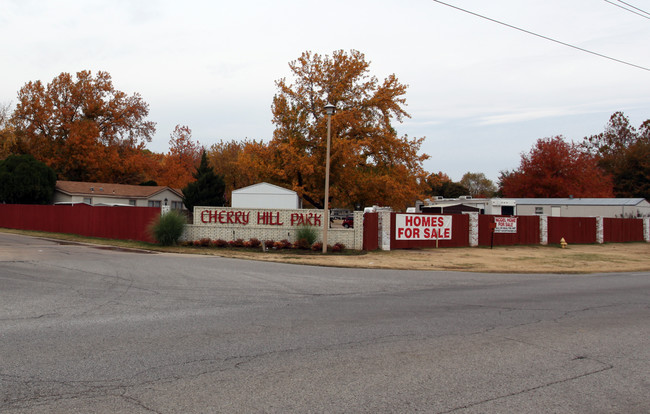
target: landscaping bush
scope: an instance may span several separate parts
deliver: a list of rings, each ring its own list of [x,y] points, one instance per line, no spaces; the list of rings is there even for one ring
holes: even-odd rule
[[[294,248],[304,250],[309,250],[311,247],[312,243],[311,243],[305,238],[301,238],[294,243]]]
[[[200,246],[205,247],[210,247],[211,245],[211,240],[208,238],[203,238],[198,242],[200,242]]]
[[[271,240],[266,240],[264,243],[265,247],[268,249],[270,249],[274,247],[275,245],[275,241]]]
[[[176,244],[182,235],[186,224],[186,218],[180,213],[173,210],[161,215],[153,221],[148,230],[155,241],[164,246],[168,246]]]
[[[259,239],[255,238],[251,238],[249,241],[251,249],[252,248],[257,248],[261,246],[261,242]]]
[[[230,244],[226,241],[222,239],[217,239],[219,240],[214,240],[212,243],[213,247],[222,248],[228,247],[229,245]]]
[[[304,239],[308,245],[307,249],[316,241],[318,236],[316,228],[309,226],[300,226],[297,231],[296,238],[299,242],[302,239]]]
[[[337,243],[332,246],[331,252],[343,252],[345,249],[345,245],[342,243]]]
[[[284,239],[280,241],[274,243],[274,247],[279,250],[284,249],[289,249],[292,247],[292,243],[287,240],[288,239]]]
[[[316,252],[322,251],[323,244],[321,243],[323,242],[316,242],[312,244],[311,249]]]
[[[237,239],[229,242],[229,244],[231,247],[235,247],[239,248],[244,247],[244,240],[240,238]]]

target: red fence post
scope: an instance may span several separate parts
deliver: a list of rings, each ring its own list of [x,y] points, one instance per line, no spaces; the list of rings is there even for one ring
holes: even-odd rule
[[[363,214],[363,250],[369,251],[373,250],[377,250],[379,247],[379,237],[378,230],[379,232],[378,221],[378,213],[369,213],[371,212]]]

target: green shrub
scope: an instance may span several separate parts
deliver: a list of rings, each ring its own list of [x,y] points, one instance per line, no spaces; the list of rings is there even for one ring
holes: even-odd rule
[[[160,216],[152,222],[149,229],[151,236],[159,243],[164,246],[168,246],[176,244],[182,235],[186,224],[186,218],[180,213],[173,210]]]
[[[309,226],[300,226],[297,231],[296,236],[296,240],[300,241],[304,239],[310,247],[316,240],[318,235],[315,227]]]

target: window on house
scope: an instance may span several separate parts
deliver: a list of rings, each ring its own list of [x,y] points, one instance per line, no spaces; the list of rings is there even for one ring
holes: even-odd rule
[[[136,206],[136,200],[132,199],[129,200],[129,205],[132,206]]]
[[[183,203],[180,201],[172,201],[171,203],[171,207],[172,209],[181,210],[183,207]]]
[[[544,213],[544,211],[543,207],[535,207],[535,214],[538,215],[543,215]]]
[[[161,201],[159,200],[149,200],[148,202],[148,206],[151,207],[156,207],[160,208],[161,206]]]
[[[84,203],[88,204],[92,204],[92,198],[89,197],[85,197],[83,200]]]

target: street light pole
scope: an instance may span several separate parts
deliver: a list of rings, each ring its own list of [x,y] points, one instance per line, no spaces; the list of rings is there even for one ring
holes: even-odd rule
[[[324,204],[324,212],[323,235],[323,240],[322,253],[327,253],[328,234],[329,222],[329,184],[330,162],[330,146],[331,124],[331,117],[335,110],[335,106],[329,103],[324,108],[328,117],[327,124],[327,140],[326,163],[325,185]]]

